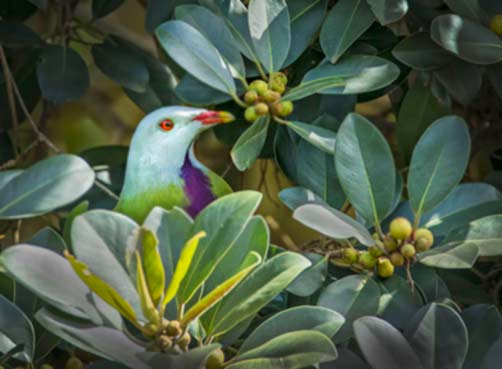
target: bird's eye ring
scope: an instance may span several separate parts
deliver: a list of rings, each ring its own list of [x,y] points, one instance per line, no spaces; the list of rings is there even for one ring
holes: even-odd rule
[[[165,131],[169,131],[173,129],[174,127],[174,122],[170,119],[164,119],[159,123],[159,127]]]

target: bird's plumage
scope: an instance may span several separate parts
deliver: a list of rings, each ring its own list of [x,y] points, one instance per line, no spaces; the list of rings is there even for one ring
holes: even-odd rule
[[[159,109],[147,115],[139,124],[133,136],[128,157],[124,185],[116,210],[129,216],[138,222],[142,222],[154,206],[159,206],[169,210],[175,206],[184,208],[190,215],[194,216],[214,199],[232,191],[227,183],[197,160],[194,151],[194,142],[198,135],[215,123],[224,122],[227,117],[218,118],[218,112],[209,112],[203,109],[174,106]]]

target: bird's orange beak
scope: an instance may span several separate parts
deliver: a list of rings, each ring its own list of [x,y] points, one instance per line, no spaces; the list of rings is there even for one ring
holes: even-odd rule
[[[218,124],[225,123],[229,123],[235,120],[234,115],[228,112],[224,111],[207,111],[200,114],[192,119],[200,122],[204,125]]]

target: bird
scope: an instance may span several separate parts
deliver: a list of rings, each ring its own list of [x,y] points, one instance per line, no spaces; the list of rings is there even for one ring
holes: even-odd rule
[[[201,163],[195,156],[194,143],[201,133],[217,124],[231,123],[234,119],[232,113],[180,106],[169,106],[160,108],[149,113],[139,123],[133,135],[128,154],[123,187],[117,204],[114,210],[124,214],[141,224],[154,207],[161,207],[167,210],[177,207],[182,208],[193,218],[209,204],[217,198],[233,192],[226,181]]]

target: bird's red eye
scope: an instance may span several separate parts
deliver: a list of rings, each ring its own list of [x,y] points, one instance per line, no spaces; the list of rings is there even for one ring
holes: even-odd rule
[[[166,120],[162,120],[159,124],[160,128],[166,131],[170,131],[174,126],[174,122],[170,119],[164,119]]]

